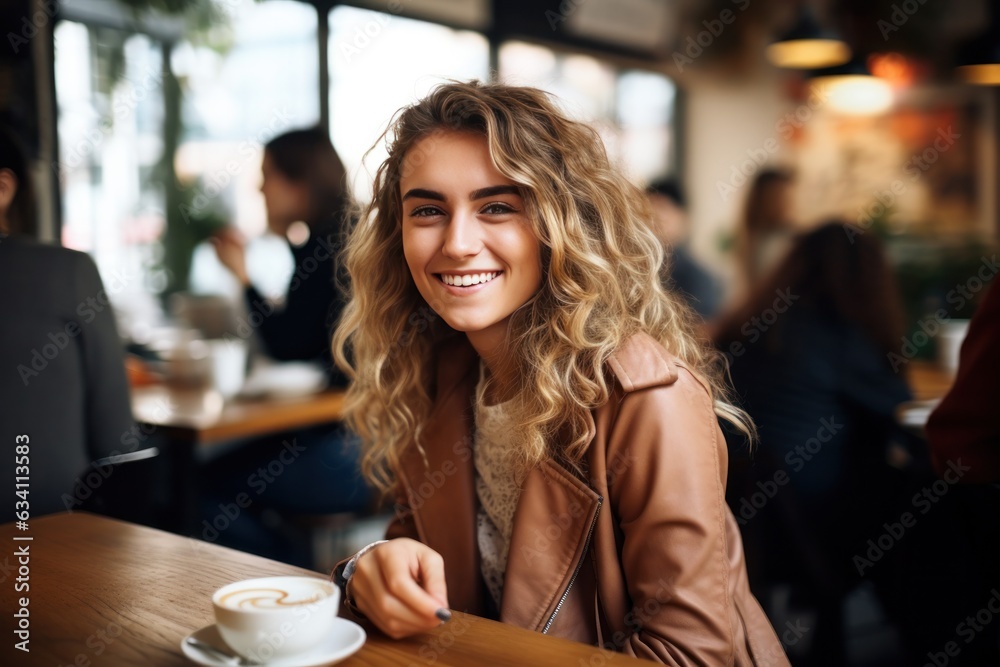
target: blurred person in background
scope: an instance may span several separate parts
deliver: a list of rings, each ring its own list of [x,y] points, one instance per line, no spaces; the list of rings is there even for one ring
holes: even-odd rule
[[[268,354],[278,361],[320,361],[335,384],[343,385],[345,381],[332,364],[330,345],[332,330],[343,304],[334,282],[336,258],[340,246],[344,219],[349,214],[350,200],[347,190],[345,169],[326,133],[317,127],[291,131],[275,137],[264,146],[261,191],[264,197],[269,231],[287,240],[294,260],[294,274],[282,304],[274,305],[251,283],[247,268],[245,240],[236,228],[227,228],[213,238],[219,260],[243,286],[246,308],[261,315],[261,323],[256,329]]]
[[[979,563],[987,578],[986,591],[1000,586],[1000,465],[1000,376],[1000,287],[993,284],[974,313],[962,345],[958,372],[953,386],[930,416],[925,427],[935,471],[945,480],[955,480],[953,469],[958,462],[963,473],[959,480],[964,485],[955,489],[964,501],[961,516],[973,539]],[[990,630],[997,636],[997,627]]]
[[[895,420],[895,407],[911,398],[906,382],[891,365],[888,354],[898,353],[902,334],[902,310],[890,265],[877,238],[835,220],[797,238],[783,261],[738,310],[719,324],[715,341],[729,357],[735,390],[759,429],[759,446],[753,454],[753,466],[734,453],[727,499],[741,523],[751,568],[751,586],[779,628],[790,609],[817,616],[804,653],[792,654],[796,665],[849,665],[842,617],[844,597],[865,580],[873,582],[887,616],[897,624],[906,646],[898,664],[910,664],[950,639],[964,604],[974,601],[975,578],[959,573],[967,556],[962,537],[948,528],[949,509],[936,509],[885,553],[871,550],[891,524],[895,528],[904,512],[918,513],[911,499],[932,476],[896,470],[886,462],[893,442],[912,444]],[[776,609],[780,589],[792,591],[787,610]],[[926,461],[926,451],[914,454]]]
[[[128,482],[136,482],[132,490],[149,489],[150,485],[136,481],[135,471],[149,472],[146,466],[118,468],[121,463],[152,458],[156,452],[138,438],[132,415],[122,346],[109,298],[93,260],[85,253],[34,241],[36,206],[28,160],[17,139],[0,125],[0,311],[5,321],[0,330],[0,436],[7,449],[3,465],[4,479],[13,485],[15,476],[30,478],[28,492],[18,500],[16,510],[29,510],[31,516],[75,509],[109,512],[139,520],[147,519],[149,497],[135,494],[116,506],[109,506],[114,491],[127,493]]]
[[[686,209],[686,200],[677,182],[672,179],[662,179],[652,182],[647,188],[647,196],[651,206],[655,232],[668,251],[667,272],[663,277],[664,288],[677,290],[689,305],[706,321],[716,317],[722,300],[722,288],[719,280],[708,271],[693,257],[688,246],[689,234],[689,222]]]
[[[792,217],[792,192],[794,177],[791,171],[780,169],[766,169],[757,174],[751,185],[744,207],[743,217],[737,236],[737,254],[745,286],[751,291],[766,277],[783,258],[788,250],[795,232]]]
[[[267,300],[249,281],[244,240],[235,229],[221,232],[215,240],[218,257],[244,287],[247,308],[263,315],[258,331],[268,353],[279,361],[321,361],[335,386],[345,386],[346,380],[334,367],[331,360],[331,338],[343,301],[335,285],[336,261],[350,204],[344,166],[325,132],[316,128],[296,130],[277,136],[266,144],[262,164],[262,190],[270,231],[288,240],[296,265],[283,306],[266,307]],[[355,440],[338,425],[323,425],[256,441],[208,463],[203,472],[202,537],[213,538],[212,520],[242,492],[255,501],[216,539],[232,547],[307,567],[312,566],[308,535],[295,526],[294,517],[361,511],[369,507],[370,493],[359,472],[359,450]],[[280,461],[280,475],[261,475],[260,470],[278,469]]]

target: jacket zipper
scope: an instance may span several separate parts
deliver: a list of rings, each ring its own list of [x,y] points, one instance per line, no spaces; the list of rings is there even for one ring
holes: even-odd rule
[[[583,553],[576,566],[573,574],[557,605],[542,630],[542,634],[547,634],[556,617],[568,596],[586,558],[589,547],[603,501],[603,497],[598,497],[597,503],[597,507],[584,544]]]

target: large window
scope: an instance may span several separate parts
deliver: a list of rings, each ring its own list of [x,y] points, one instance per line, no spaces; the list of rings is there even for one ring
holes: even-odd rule
[[[262,143],[287,129],[318,124],[317,12],[310,5],[289,0],[225,3],[225,22],[204,39],[178,42],[168,52],[152,37],[62,20],[55,31],[61,175],[63,179],[63,245],[92,253],[106,281],[115,274],[120,288],[112,296],[128,333],[130,320],[148,320],[157,306],[148,297],[165,290],[172,267],[163,261],[166,222],[164,173],[158,167],[164,153],[164,53],[170,53],[170,69],[179,81],[183,103],[174,167],[181,186],[196,189],[186,210],[195,214],[208,214],[236,225],[251,238],[259,237],[266,225],[263,201],[258,191]],[[252,267],[269,267],[253,277],[266,292],[280,293],[292,270],[285,245],[266,239],[251,245],[250,254],[265,254],[267,262],[253,261]],[[195,291],[235,292],[236,284],[200,246],[195,253],[190,284]]]

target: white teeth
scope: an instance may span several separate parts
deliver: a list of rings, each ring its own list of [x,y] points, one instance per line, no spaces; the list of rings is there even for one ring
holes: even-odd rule
[[[480,284],[488,282],[494,279],[500,273],[496,272],[490,272],[478,274],[468,274],[460,276],[445,274],[441,274],[441,279],[445,284],[455,286],[468,286]]]

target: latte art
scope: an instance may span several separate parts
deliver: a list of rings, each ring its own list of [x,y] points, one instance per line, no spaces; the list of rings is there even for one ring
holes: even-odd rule
[[[254,588],[234,590],[219,597],[219,603],[227,608],[236,609],[258,609],[262,610],[286,608],[292,606],[313,604],[328,596],[326,592],[315,588],[296,591],[291,591],[274,588]]]

